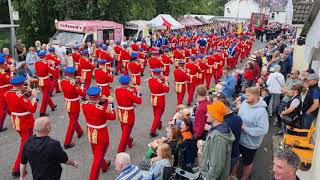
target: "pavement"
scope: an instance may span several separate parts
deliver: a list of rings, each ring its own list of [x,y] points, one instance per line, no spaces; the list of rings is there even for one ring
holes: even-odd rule
[[[140,160],[144,157],[147,145],[147,144],[153,140],[149,137],[149,131],[153,118],[152,108],[150,104],[150,96],[146,79],[150,76],[146,74],[142,79],[141,89],[143,94],[143,101],[141,105],[137,105],[135,109],[136,121],[132,134],[134,138],[134,145],[132,149],[127,149],[127,153],[130,153],[132,164],[138,164]],[[83,180],[88,179],[90,171],[92,159],[92,155],[90,146],[85,136],[79,139],[75,135],[73,141],[76,145],[76,146],[66,151],[70,159],[77,160],[80,164],[78,169],[69,166],[63,165],[62,180]],[[11,176],[12,166],[19,148],[20,138],[12,126],[11,120],[8,116],[5,122],[5,126],[8,127],[8,130],[0,134],[0,180],[9,180],[13,179]],[[276,132],[272,130],[272,123],[270,123],[270,130],[261,147],[257,152],[252,177],[251,179],[268,180],[272,179],[272,135]],[[58,105],[57,111],[53,112],[48,108],[47,112],[49,112],[53,127],[50,136],[53,138],[58,140],[63,143],[68,123],[68,117],[65,108],[63,94],[56,94],[53,98],[54,102]],[[108,125],[110,141],[110,144],[105,158],[113,161],[115,157],[121,133],[119,120],[109,121]],[[176,94],[174,88],[173,77],[171,76],[169,80],[170,84],[170,91],[166,96],[166,108],[162,120],[165,125],[169,118],[175,114],[176,99]],[[111,180],[116,178],[119,173],[114,170],[114,163],[113,163],[107,173],[100,173],[100,179],[104,179]],[[83,129],[85,129],[85,121],[82,113],[80,113],[79,121]],[[253,48],[253,51],[261,48],[264,44],[257,41]],[[115,77],[112,87],[113,88],[118,86],[118,77]],[[32,179],[30,166],[28,164],[28,179]],[[164,128],[157,134],[165,134]],[[35,119],[39,115],[38,110],[35,114]],[[241,63],[237,68],[244,68]]]

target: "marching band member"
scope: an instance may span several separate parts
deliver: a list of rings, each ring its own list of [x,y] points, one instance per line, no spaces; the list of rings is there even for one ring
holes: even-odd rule
[[[132,53],[131,54],[131,62],[129,62],[128,67],[130,73],[131,79],[131,83],[134,85],[140,86],[141,82],[141,73],[142,73],[144,69],[143,67],[143,63],[142,61],[138,62],[137,62],[136,58],[137,60],[138,53],[134,52]]]
[[[100,96],[101,90],[99,87],[90,87],[86,92],[89,98],[88,101],[83,102],[82,105],[83,114],[84,114],[87,125],[87,138],[91,146],[93,158],[91,169],[89,177],[89,180],[98,180],[100,173],[100,169],[104,172],[106,172],[110,166],[111,162],[104,159],[106,153],[109,146],[109,137],[107,121],[110,120],[115,120],[116,116],[115,112],[112,107],[108,106],[106,108],[103,104],[107,101],[111,104],[112,102],[111,97],[107,100],[105,96]]]
[[[42,93],[42,97],[40,111],[40,117],[43,116],[48,116],[48,113],[47,115],[46,110],[48,105],[48,103],[51,108],[53,112],[57,106],[58,105],[55,105],[51,98],[50,93],[51,95],[51,87],[52,83],[50,79],[49,74],[53,74],[53,69],[51,69],[48,63],[45,59],[46,53],[45,51],[41,51],[38,53],[39,59],[39,61],[35,62],[35,67],[36,73],[38,77],[39,81],[39,85],[41,89]]]
[[[73,67],[66,67],[64,70],[65,75],[64,79],[59,81],[59,85],[63,93],[65,100],[65,104],[67,112],[69,116],[69,123],[64,142],[64,148],[67,149],[71,148],[75,145],[72,142],[72,138],[75,130],[79,138],[83,135],[83,131],[78,121],[80,112],[80,98],[78,97],[85,97],[85,92],[80,87],[80,82],[76,80],[75,76],[76,69]]]
[[[21,155],[23,147],[25,143],[32,134],[33,133],[34,121],[33,113],[37,112],[36,111],[39,99],[37,97],[38,92],[34,88],[30,93],[30,90],[25,88],[24,85],[26,79],[20,76],[16,76],[9,81],[13,86],[13,88],[5,93],[5,100],[8,106],[8,109],[10,113],[13,124],[13,127],[17,132],[21,138],[20,141],[20,146],[18,152],[17,157],[13,166],[12,173],[12,177],[19,177],[20,175],[19,166],[20,168]],[[32,100],[29,99],[30,96]]]
[[[153,122],[150,131],[150,135],[151,137],[155,137],[157,136],[156,131],[157,128],[161,130],[162,126],[161,118],[164,112],[165,108],[165,94],[169,92],[168,79],[168,77],[162,77],[161,74],[161,68],[156,68],[152,71],[153,73],[151,78],[149,78],[148,83],[151,95],[151,104],[153,108],[154,116]]]
[[[188,96],[187,105],[190,106],[193,99],[193,95],[196,87],[198,84],[197,74],[200,73],[200,69],[198,65],[194,62],[196,60],[196,56],[192,55],[190,57],[190,62],[186,64],[186,68],[189,76],[190,77],[190,81],[187,83],[188,91]]]
[[[139,92],[139,88],[137,86],[133,91],[130,87],[130,83],[131,79],[130,76],[126,75],[122,75],[119,79],[119,84],[120,82],[121,86],[115,89],[114,92],[118,107],[117,108],[118,119],[119,119],[121,127],[122,132],[120,141],[117,152],[119,153],[121,152],[125,152],[126,148],[126,146],[131,147],[132,147],[133,143],[133,139],[130,135],[132,130],[135,123],[135,117],[134,104],[141,104],[142,102],[142,97],[141,99],[142,94]]]
[[[5,101],[5,99],[4,97],[5,93],[11,89],[12,89],[12,85],[10,83],[11,77],[10,70],[9,68],[5,66],[5,59],[1,54],[0,57],[0,132],[6,131],[8,129],[4,127],[4,123],[8,112],[8,107]]]
[[[177,94],[177,105],[179,105],[183,103],[184,96],[186,91],[186,83],[190,81],[190,78],[186,72],[184,66],[185,66],[185,62],[184,61],[180,61],[179,63],[178,61],[178,68],[173,71],[174,80],[175,82],[175,90]]]

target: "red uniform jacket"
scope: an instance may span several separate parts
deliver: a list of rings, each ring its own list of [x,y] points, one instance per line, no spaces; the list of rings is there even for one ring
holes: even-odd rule
[[[189,82],[190,80],[190,78],[184,70],[180,69],[175,69],[173,72],[174,79],[176,84],[175,87],[176,92],[178,92],[178,93],[186,90],[186,82]]]
[[[146,57],[144,52],[139,52],[138,55],[138,57],[137,57],[140,62],[142,61],[144,64],[145,66],[146,64]]]
[[[134,51],[138,52],[139,51],[139,47],[137,43],[133,43],[131,46],[132,51]]]
[[[47,54],[45,58],[45,60],[49,62],[50,65],[54,66],[58,66],[61,62],[57,57],[57,56],[51,54]]]
[[[131,62],[128,64],[128,68],[131,76],[131,82],[135,85],[140,85],[141,81],[140,79],[140,75],[143,71],[144,70],[138,62]]]
[[[34,98],[31,103],[31,101],[24,95],[20,93],[22,92],[15,90],[11,90],[5,93],[5,99],[8,106],[9,114],[10,112],[13,124],[13,128],[17,130],[18,131],[28,130],[33,128],[34,126],[34,120],[33,113],[35,113],[37,108],[37,103]]]
[[[149,58],[148,62],[150,69],[151,70],[156,68],[160,68],[164,66],[163,65],[160,59],[156,57],[152,57],[150,58]]]
[[[158,51],[158,48],[156,47],[152,47],[148,50],[151,52],[154,51]]]
[[[12,85],[10,83],[11,75],[10,77],[10,72],[5,72],[5,70],[4,69],[0,69],[0,101],[4,101],[4,95],[8,90],[12,89]]]
[[[121,123],[125,123],[130,125],[133,126],[135,122],[134,105],[135,104],[141,104],[142,102],[142,98],[138,96],[134,92],[130,90],[126,87],[119,87],[121,88],[116,88],[114,92],[118,107],[118,116],[119,120]]]
[[[208,65],[203,61],[198,61],[198,65],[200,69],[200,72],[198,74],[198,79],[200,80],[204,80],[206,72],[207,68],[208,70]]]
[[[212,74],[213,72],[215,61],[214,57],[212,56],[214,55],[209,55],[211,56],[207,56],[206,61],[208,67],[206,71],[207,74]]]
[[[115,45],[114,48],[114,50],[116,54],[116,59],[119,60],[120,60],[120,55],[122,48],[120,45]]]
[[[184,59],[184,57],[182,53],[183,52],[179,50],[175,50],[173,53],[173,57],[176,59]]]
[[[85,92],[77,85],[75,80],[71,79],[64,79],[59,81],[59,84],[64,96],[66,103],[65,102],[67,112],[74,113],[79,113],[80,111],[80,105],[79,96],[85,97]]]
[[[187,63],[186,66],[189,77],[190,75],[190,79],[189,83],[197,83],[197,75],[200,71],[200,70],[199,66],[192,62],[193,63]]]
[[[141,43],[141,48],[145,49],[144,50],[144,51],[148,51],[149,49],[148,45],[145,43]]]
[[[120,61],[125,62],[123,61],[129,62],[131,60],[131,56],[128,50],[124,49],[122,49],[120,53]]]
[[[169,73],[170,69],[170,64],[172,64],[172,60],[171,57],[170,57],[165,54],[161,55],[161,58],[163,66],[163,72],[165,72]]]
[[[169,88],[164,82],[157,78],[151,77],[148,81],[148,83],[151,95],[151,102],[152,106],[165,106],[165,93],[167,93],[169,92]]]
[[[194,55],[198,54],[198,51],[194,46],[191,50],[191,54],[195,54]]]
[[[192,54],[191,53],[190,49],[184,49],[184,57],[186,58],[190,58],[188,57]]]
[[[88,58],[82,58],[84,57],[80,58],[79,63],[79,69],[81,69],[81,76],[86,79],[90,79],[92,78],[91,76],[91,72],[94,68],[94,65],[90,62]]]
[[[215,69],[222,69],[224,67],[224,63],[225,61],[223,57],[222,58],[221,54],[215,54],[214,53],[213,58],[216,64],[217,62],[218,64],[214,66],[217,66],[213,68]]]
[[[113,81],[113,76],[104,68],[98,68],[94,70],[94,76],[96,80],[98,86],[102,89],[101,94],[101,95],[110,96],[110,83],[114,82]]]
[[[98,56],[100,59],[107,60],[107,62],[110,66],[110,64],[113,60],[113,59],[109,52],[107,51],[101,51],[100,56]]]
[[[49,66],[49,64],[45,61],[39,61],[35,62],[35,67],[36,73],[39,79],[39,86],[49,86],[51,85],[51,81],[49,77],[49,73],[50,75],[53,71]]]
[[[58,56],[51,54],[47,54],[45,58],[49,65],[49,66],[52,70],[53,71],[49,74],[51,74],[53,78],[58,78],[59,76],[60,71],[59,66],[61,62],[61,60],[56,57]]]
[[[79,60],[81,56],[79,52],[73,52],[72,54],[72,58],[75,64],[78,64],[79,62]]]
[[[97,104],[86,101],[82,103],[82,107],[83,113],[85,117],[87,125],[87,137],[88,141],[92,144],[105,144],[109,143],[109,137],[107,125],[107,121],[110,120],[115,120],[116,116],[115,112],[114,111]]]
[[[97,48],[95,52],[97,58],[98,57],[99,59],[100,55],[100,54],[103,50],[99,48]]]

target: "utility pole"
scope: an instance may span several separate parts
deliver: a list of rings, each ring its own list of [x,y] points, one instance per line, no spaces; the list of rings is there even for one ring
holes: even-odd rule
[[[11,42],[11,56],[16,59],[15,57],[15,53],[14,48],[16,41],[16,37],[14,23],[13,17],[12,15],[13,9],[12,5],[11,0],[8,0],[9,13],[10,17],[10,21],[11,27],[10,26]]]

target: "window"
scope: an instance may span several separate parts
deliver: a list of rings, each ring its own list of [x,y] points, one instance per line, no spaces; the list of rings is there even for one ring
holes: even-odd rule
[[[58,30],[54,36],[52,37],[52,41],[55,45],[59,43],[62,43],[63,46],[65,46],[69,47],[75,45],[73,44],[81,43],[83,39],[84,35],[85,34],[81,33],[70,32]]]

